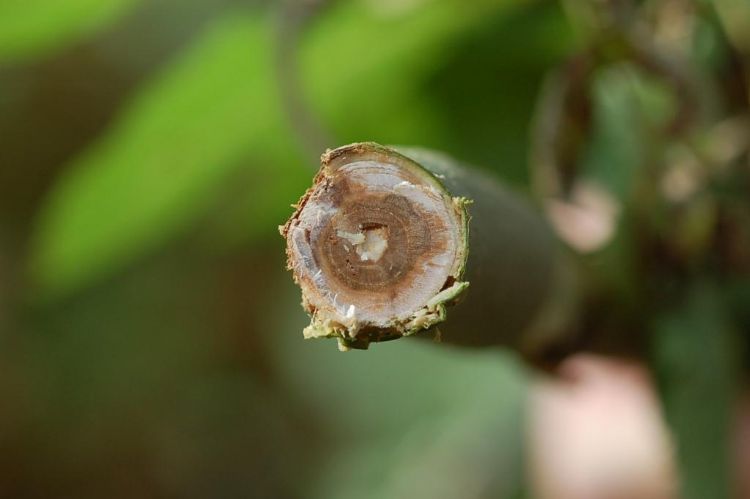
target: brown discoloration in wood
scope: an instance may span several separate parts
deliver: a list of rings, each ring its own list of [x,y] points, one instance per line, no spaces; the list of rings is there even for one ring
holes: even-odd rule
[[[343,202],[337,206],[340,210],[320,232],[313,247],[313,254],[323,271],[337,278],[340,285],[351,290],[383,294],[390,298],[397,296],[397,287],[410,285],[409,274],[415,270],[420,271],[419,262],[446,250],[445,223],[437,217],[418,208],[404,196],[392,194],[380,195],[360,194],[356,196],[343,197]],[[353,233],[369,230],[374,228],[382,228],[386,231],[388,247],[378,261],[362,261],[351,244],[337,235],[337,230]]]
[[[313,317],[313,323],[345,340],[350,347],[401,336],[421,324],[428,325],[442,316],[433,309],[420,311],[433,296],[459,280],[465,257],[465,212],[445,191],[434,177],[407,158],[393,151],[374,144],[354,144],[323,154],[321,169],[314,179],[314,184],[300,199],[296,212],[280,230],[287,241],[288,264],[303,292],[303,304]]]

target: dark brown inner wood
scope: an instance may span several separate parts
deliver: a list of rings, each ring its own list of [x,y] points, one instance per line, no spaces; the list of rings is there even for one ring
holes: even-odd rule
[[[318,234],[312,241],[313,255],[322,271],[327,275],[336,279],[340,285],[353,290],[383,291],[396,285],[410,273],[418,259],[430,250],[431,237],[429,223],[406,197],[396,194],[360,194],[354,198],[343,199],[338,213],[329,219],[327,224],[319,230]],[[362,260],[351,243],[338,235],[339,231],[364,234],[367,230],[384,229],[387,242],[387,249],[377,261]]]

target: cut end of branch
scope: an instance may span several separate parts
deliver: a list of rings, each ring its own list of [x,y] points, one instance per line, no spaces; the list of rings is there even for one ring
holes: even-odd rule
[[[288,265],[302,291],[303,306],[312,317],[311,324],[303,331],[306,338],[333,337],[338,339],[340,349],[367,348],[370,342],[391,340],[429,328],[446,319],[446,306],[456,301],[469,284],[462,280],[468,249],[468,218],[465,199],[452,197],[437,178],[415,162],[391,149],[372,143],[357,143],[326,152],[313,185],[302,197],[295,212],[281,230],[287,244]]]

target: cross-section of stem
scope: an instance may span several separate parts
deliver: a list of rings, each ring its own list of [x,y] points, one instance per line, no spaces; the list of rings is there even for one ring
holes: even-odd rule
[[[312,187],[302,198],[295,213],[282,229],[287,241],[288,262],[303,293],[303,305],[312,316],[311,325],[305,329],[305,337],[337,337],[342,348],[364,348],[372,341],[381,341],[408,335],[436,324],[445,318],[445,304],[455,299],[468,286],[462,279],[468,249],[466,199],[451,196],[436,177],[416,163],[392,150],[365,142],[327,152]]]
[[[462,167],[445,156],[421,149],[389,148],[372,143],[357,143],[326,152],[313,184],[296,205],[296,211],[280,231],[287,241],[288,265],[302,291],[303,306],[313,319],[304,332],[305,338],[337,337],[341,349],[366,348],[372,342],[394,339],[437,326],[447,319],[447,307],[463,300],[467,287],[470,306],[456,305],[460,320],[450,322],[450,340],[459,343],[500,343],[504,341],[481,339],[488,328],[518,328],[532,319],[547,290],[550,270],[549,241],[537,218],[515,196],[500,188],[493,179],[472,169]],[[522,297],[507,291],[513,287],[523,292]],[[471,239],[469,235],[469,210],[472,218]]]

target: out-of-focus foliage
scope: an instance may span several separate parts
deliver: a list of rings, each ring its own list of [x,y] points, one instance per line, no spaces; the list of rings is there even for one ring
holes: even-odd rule
[[[137,4],[139,0],[61,0],[4,0],[0,5],[0,60],[18,60],[52,51],[67,43],[90,34],[116,19]]]
[[[292,393],[308,406],[318,407],[316,413],[307,415],[339,444],[337,453],[319,461],[312,478],[311,497],[327,498],[497,497],[513,497],[522,490],[522,435],[518,430],[522,424],[525,381],[517,363],[508,357],[497,358],[495,353],[477,355],[468,351],[449,352],[436,345],[394,343],[364,358],[348,356],[342,358],[324,342],[308,346],[287,335],[274,343],[274,362],[283,372],[282,379]],[[281,329],[292,329],[304,325],[297,319]]]
[[[708,282],[692,291],[685,304],[671,315],[659,318],[655,325],[658,361],[662,367],[665,404],[668,416],[677,436],[676,444],[682,449],[682,468],[685,472],[685,498],[718,497],[731,497],[732,450],[730,444],[734,438],[726,422],[732,420],[731,409],[736,390],[738,346],[727,322],[721,293]],[[695,410],[707,406],[710,410]]]
[[[248,154],[264,161],[248,167],[256,168],[273,161],[273,171],[259,172],[265,194],[254,199],[252,215],[255,219],[248,231],[268,234],[286,210],[278,199],[292,199],[303,185],[304,171],[295,165],[301,158],[285,148],[281,138],[289,133],[283,126],[271,70],[270,24],[260,12],[253,16],[240,15],[217,21],[194,48],[165,70],[164,74],[135,97],[125,112],[99,142],[69,166],[42,212],[36,253],[33,263],[40,285],[45,290],[61,292],[88,282],[167,240],[198,215],[209,199],[214,199],[229,169],[248,164],[241,159]]]
[[[263,191],[255,193],[245,215],[253,222],[244,226],[247,237],[258,231],[265,232],[284,216],[282,199],[293,199],[307,179],[302,164],[283,117],[274,80],[272,23],[267,12],[232,12],[218,21],[183,55],[138,94],[110,130],[81,157],[73,161],[43,209],[33,263],[42,292],[58,293],[80,286],[162,242],[196,217],[208,199],[215,199],[219,182],[236,168],[267,169],[256,174],[263,179]],[[435,101],[421,98],[426,73],[451,55],[447,50],[461,34],[478,30],[510,5],[487,0],[467,10],[458,2],[429,2],[405,12],[358,2],[344,3],[325,19],[305,44],[303,74],[313,102],[323,107],[322,113],[347,132],[340,134],[345,142],[367,137],[389,143],[409,136],[414,143],[450,144],[450,130],[435,128],[451,121],[432,117]],[[543,12],[537,31],[550,26],[549,12]],[[515,157],[508,164],[519,165]]]

